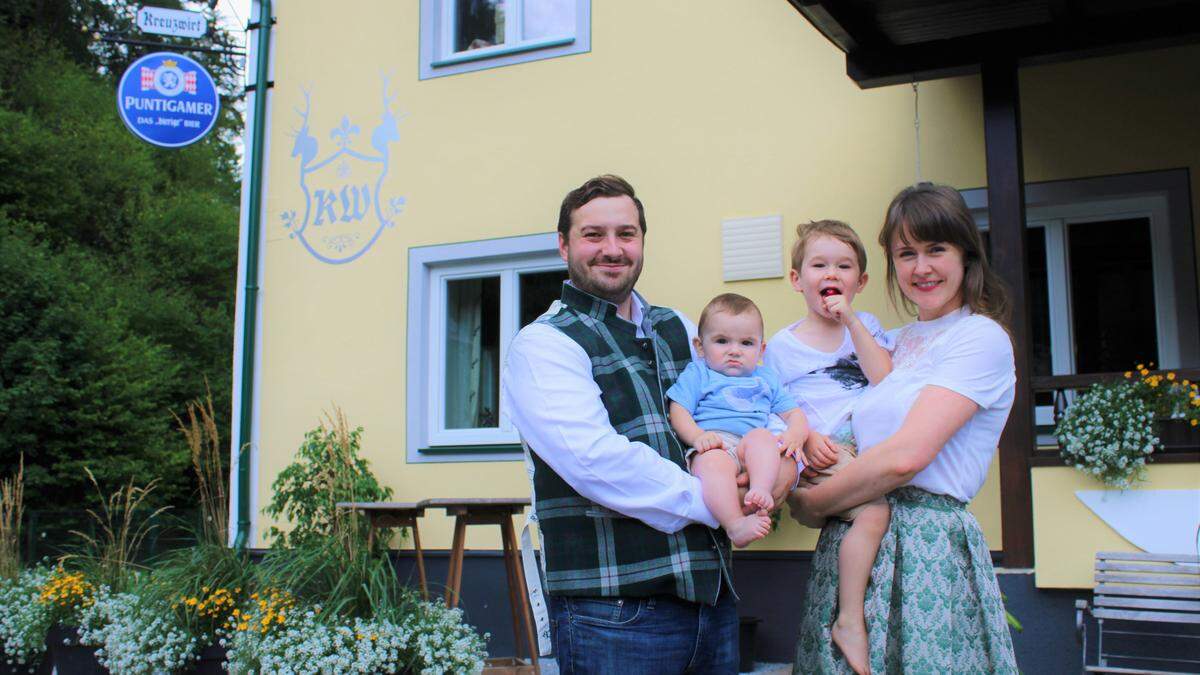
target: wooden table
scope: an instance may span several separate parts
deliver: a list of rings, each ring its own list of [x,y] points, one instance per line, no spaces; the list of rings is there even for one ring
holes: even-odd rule
[[[522,641],[525,645],[531,662],[537,669],[538,648],[526,588],[526,581],[520,557],[520,550],[511,519],[531,504],[529,498],[448,498],[444,499],[428,499],[417,503],[423,508],[444,508],[449,516],[455,516],[455,527],[446,586],[446,604],[454,608],[458,603],[460,594],[466,527],[470,525],[496,525],[500,526],[515,641],[514,645],[519,656]]]
[[[428,600],[427,579],[419,533],[417,519],[424,515],[425,508],[422,502],[340,502],[335,505],[339,508],[358,511],[367,516],[369,526],[368,533],[368,547],[373,546],[375,530],[381,528],[406,527],[411,528],[421,595],[423,600]]]

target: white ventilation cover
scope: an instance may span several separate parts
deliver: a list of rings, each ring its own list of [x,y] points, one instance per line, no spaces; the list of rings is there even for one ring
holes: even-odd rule
[[[780,215],[723,220],[721,229],[723,274],[726,281],[783,277],[782,220]]]

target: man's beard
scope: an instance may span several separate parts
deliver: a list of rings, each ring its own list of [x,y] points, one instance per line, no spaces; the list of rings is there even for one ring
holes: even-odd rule
[[[629,263],[628,258],[621,258],[615,261],[609,258],[597,258],[590,261],[568,260],[569,279],[575,287],[596,297],[618,304],[628,298],[640,275],[643,263],[640,259],[629,267],[624,275],[614,279],[593,271],[590,263],[607,261]]]

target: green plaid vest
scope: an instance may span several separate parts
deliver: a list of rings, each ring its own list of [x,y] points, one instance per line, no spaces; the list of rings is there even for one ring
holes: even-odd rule
[[[729,541],[723,532],[696,523],[669,535],[587,500],[574,490],[535,453],[531,453],[534,470],[533,481],[536,512],[542,537],[548,592],[555,595],[625,597],[672,595],[693,602],[715,603],[723,578],[730,579],[726,563],[730,558]],[[561,310],[538,319],[560,331],[581,346],[591,359],[592,373],[613,428],[630,440],[645,443],[685,471],[684,449],[669,425],[665,393],[692,358],[686,328],[673,310],[650,306],[643,315],[646,338],[637,338],[635,325],[618,317],[615,306],[564,283]]]

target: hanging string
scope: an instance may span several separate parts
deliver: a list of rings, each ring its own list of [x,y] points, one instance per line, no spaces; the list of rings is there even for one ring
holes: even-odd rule
[[[914,96],[914,122],[915,144],[915,165],[916,183],[922,182],[921,150],[920,133],[919,94],[918,84],[915,80],[912,84]]]

